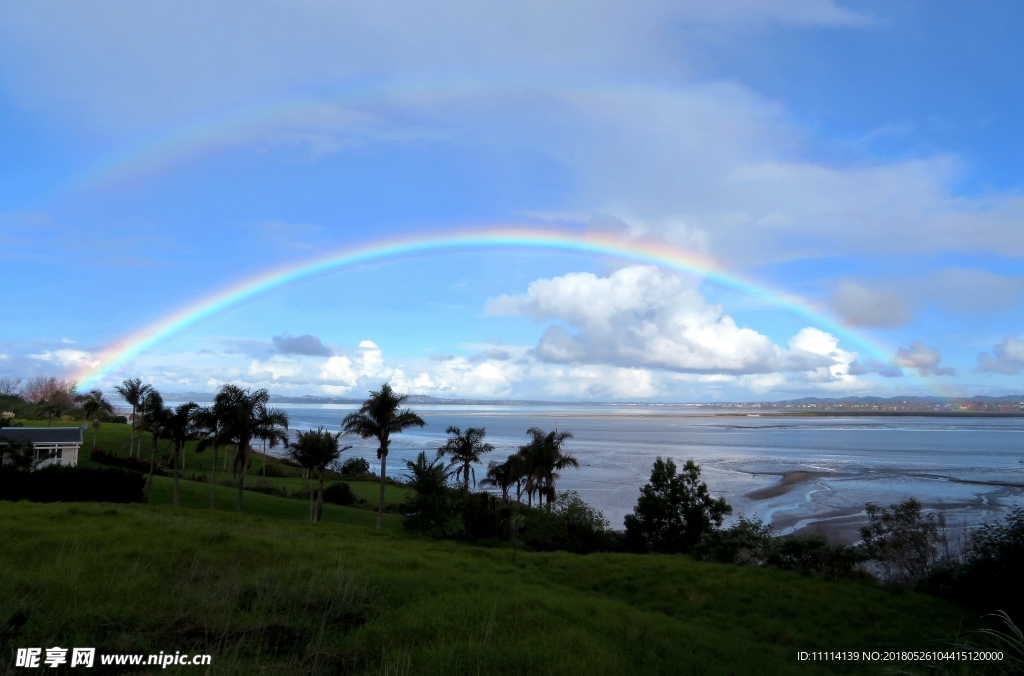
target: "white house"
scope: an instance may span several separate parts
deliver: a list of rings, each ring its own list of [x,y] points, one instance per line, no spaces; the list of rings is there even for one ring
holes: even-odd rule
[[[25,440],[30,442],[35,450],[35,456],[37,460],[41,457],[51,456],[40,463],[39,467],[55,464],[77,466],[79,450],[83,442],[83,429],[79,427],[40,427],[36,428],[20,427],[5,427],[0,429],[0,440]]]

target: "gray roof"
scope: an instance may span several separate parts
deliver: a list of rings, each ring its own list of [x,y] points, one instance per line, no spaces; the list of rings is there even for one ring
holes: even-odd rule
[[[83,436],[81,427],[5,427],[0,429],[0,439],[25,439],[34,444],[57,443],[82,443]]]

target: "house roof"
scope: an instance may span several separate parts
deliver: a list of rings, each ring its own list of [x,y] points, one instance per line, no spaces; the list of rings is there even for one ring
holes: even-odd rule
[[[81,427],[40,427],[36,428],[20,427],[6,427],[0,429],[0,440],[9,439],[25,439],[34,444],[61,443],[76,443],[81,444],[83,439]]]

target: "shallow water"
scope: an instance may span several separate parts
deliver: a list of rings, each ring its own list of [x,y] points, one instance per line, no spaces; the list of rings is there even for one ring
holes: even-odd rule
[[[623,517],[629,513],[657,455],[672,457],[679,464],[691,457],[702,466],[702,475],[715,495],[723,495],[738,513],[771,521],[782,533],[800,529],[819,530],[844,539],[855,539],[866,501],[886,505],[913,496],[932,507],[944,509],[952,521],[970,525],[993,520],[1024,499],[1024,419],[1008,418],[863,417],[801,418],[760,415],[715,415],[689,406],[561,405],[555,406],[415,406],[428,425],[394,437],[388,464],[389,474],[402,473],[402,460],[411,460],[422,449],[431,454],[443,443],[447,426],[486,427],[489,441],[497,448],[488,459],[501,460],[527,440],[527,428],[570,430],[574,436],[564,447],[580,461],[581,469],[565,471],[558,483],[559,490],[575,490],[604,513],[614,527],[621,527]],[[282,405],[292,416],[292,429],[305,429],[322,425],[334,431],[353,405]],[[810,475],[758,500],[749,493],[779,484],[786,473],[805,471]],[[345,456],[362,456],[378,469],[374,443],[351,438],[352,449]],[[477,478],[483,478],[484,467],[477,467]]]

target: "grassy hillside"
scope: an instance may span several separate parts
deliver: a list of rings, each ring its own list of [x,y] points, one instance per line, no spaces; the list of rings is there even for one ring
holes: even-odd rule
[[[131,438],[131,426],[126,424],[104,423],[96,434],[96,446],[104,451],[126,456]],[[278,487],[294,491],[311,482],[301,479],[301,470],[284,464],[268,454],[266,462],[271,474],[284,474],[284,477],[268,476],[264,481]],[[212,470],[213,451],[196,452],[197,442],[187,443],[183,454],[182,473],[186,475],[197,475],[207,480]],[[354,495],[375,507],[378,499],[379,483],[375,480],[360,480],[344,479],[350,486]],[[235,450],[228,448],[219,450],[217,473],[219,483],[229,481]],[[393,512],[411,491],[405,487],[387,484],[385,494],[385,502]],[[101,466],[89,461],[89,451],[93,442],[93,431],[90,427],[84,434],[84,442],[80,455],[79,465],[84,467]],[[257,455],[246,474],[246,483],[251,484],[255,479],[260,478],[264,463],[263,455]],[[152,438],[147,432],[137,432],[142,441],[142,459],[148,462],[152,448]],[[157,461],[171,454],[172,447],[169,441],[159,440],[157,448]],[[18,422],[29,427],[47,426],[45,421],[23,420]],[[54,421],[52,426],[82,426],[82,422],[62,422]],[[391,476],[401,476],[400,468],[391,467]],[[208,501],[197,506],[208,506]]]
[[[156,480],[153,506],[0,503],[0,637],[8,656],[18,646],[98,646],[102,652],[210,652],[216,674],[368,673],[373,674],[768,674],[883,673],[884,664],[797,662],[797,650],[868,650],[937,648],[953,637],[963,618],[960,609],[925,596],[894,593],[852,581],[832,582],[769,569],[699,563],[682,556],[544,554],[427,540],[402,533],[396,516],[387,519],[383,533],[373,532],[371,512],[328,505],[323,524],[306,524],[306,505],[300,501],[249,493],[244,514],[188,508],[207,506],[208,485],[183,482],[185,509],[170,508],[169,480]],[[220,488],[219,505],[233,507],[231,490]],[[9,660],[0,669],[14,672]]]

